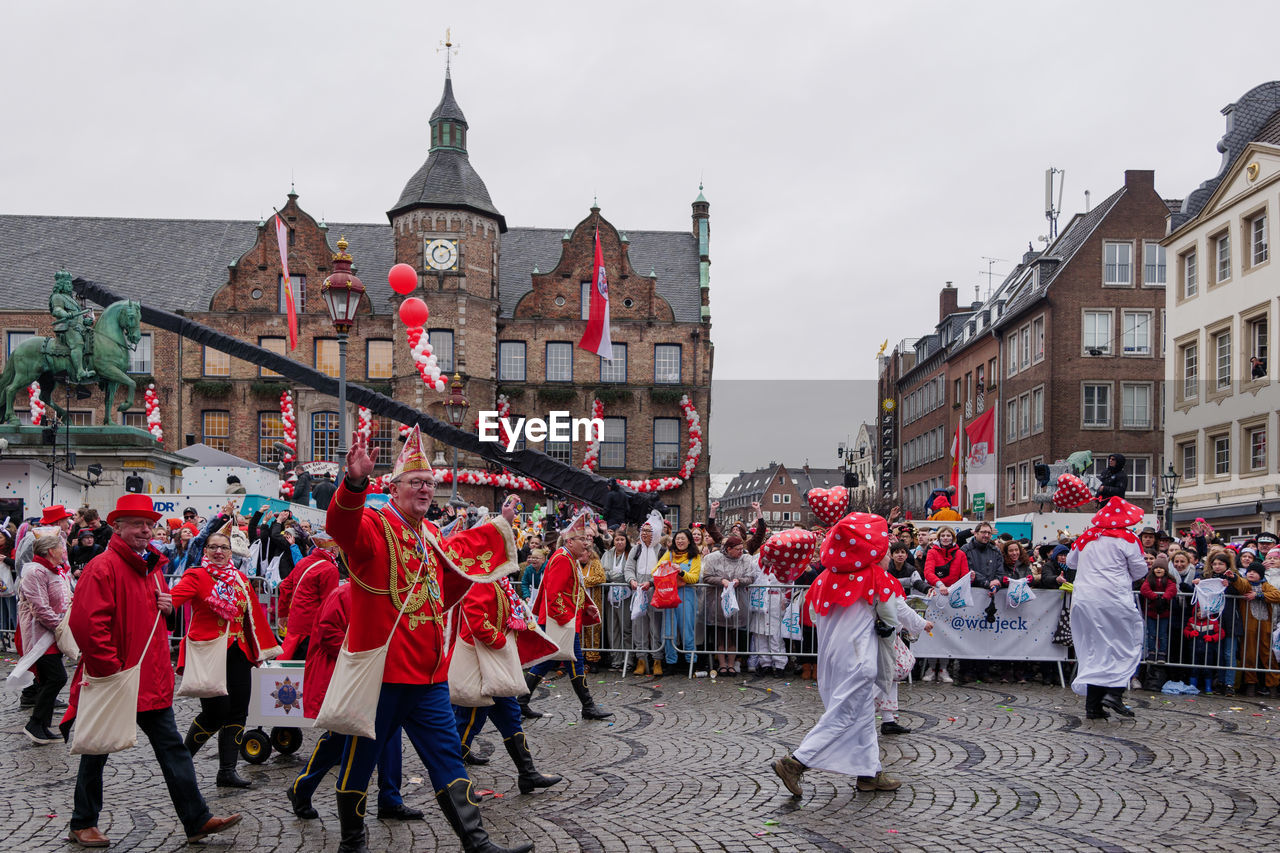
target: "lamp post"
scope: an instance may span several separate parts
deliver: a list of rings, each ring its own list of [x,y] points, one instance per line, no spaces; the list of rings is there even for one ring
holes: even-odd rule
[[[841,442],[837,448],[837,455],[841,462],[841,466],[844,472],[844,484],[847,494],[847,512],[853,512],[854,490],[858,485],[858,479],[854,470],[856,463],[854,459],[858,458],[853,447]]]
[[[338,385],[338,449],[337,453],[338,473],[336,480],[341,480],[347,447],[346,418],[346,371],[347,349],[349,331],[354,322],[365,288],[360,279],[351,273],[352,257],[347,253],[348,243],[343,236],[337,243],[338,253],[333,256],[333,273],[325,279],[321,291],[333,325],[337,334],[339,354]]]
[[[1176,494],[1181,477],[1174,468],[1173,464],[1169,463],[1167,471],[1161,475],[1162,490],[1165,497],[1165,529],[1172,537],[1174,528],[1174,508],[1176,504]]]
[[[459,373],[455,373],[450,383],[450,394],[444,404],[446,416],[450,424],[458,428],[462,428],[470,404],[463,393],[464,383]],[[453,449],[453,473],[451,494],[449,504],[457,509],[467,506],[465,502],[458,496],[458,464],[459,458],[458,449],[455,445]]]

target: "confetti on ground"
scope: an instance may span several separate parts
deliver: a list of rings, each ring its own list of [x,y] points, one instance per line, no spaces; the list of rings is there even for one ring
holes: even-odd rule
[[[606,681],[602,679],[597,682],[599,684],[604,684],[605,682]]]
[[[474,792],[479,796],[490,796],[495,794],[495,791],[491,789],[479,789]]]
[[[754,833],[755,838],[756,837],[761,837],[769,835],[770,833],[766,831],[763,831]]]
[[[1210,712],[1208,715],[1212,717],[1216,717],[1216,713]]]
[[[1264,716],[1260,713],[1255,713],[1250,716],[1259,717]]]
[[[503,798],[505,794],[499,793],[494,793],[493,796],[495,798]]]
[[[1238,707],[1234,706],[1229,708],[1231,709],[1229,710],[1236,711],[1241,711],[1246,710],[1242,707]]]
[[[767,819],[763,822],[765,826],[773,826],[778,825],[778,821],[773,819]]]
[[[665,707],[665,703],[655,703],[653,707],[658,708]]]
[[[898,834],[899,832],[898,830],[894,829],[888,829],[887,832],[893,834]]]
[[[423,782],[422,777],[413,776],[409,780],[411,784],[422,784]]]
[[[952,722],[956,722],[956,718],[950,717],[949,716],[948,721]]]
[[[773,692],[772,688],[766,688],[766,692],[768,693],[772,693]]]
[[[568,725],[571,726],[575,726],[577,725],[576,722],[569,722]]]
[[[714,730],[714,733],[720,734],[718,733],[723,733],[722,730]],[[1261,716],[1260,713],[1259,715],[1255,715],[1257,716]]]
[[[44,816],[49,819],[54,819],[58,817],[59,816],[55,813],[49,813]]]

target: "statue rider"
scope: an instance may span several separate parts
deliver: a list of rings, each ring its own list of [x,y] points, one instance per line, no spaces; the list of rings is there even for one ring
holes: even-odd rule
[[[73,373],[72,382],[85,382],[93,379],[93,374],[85,365],[85,333],[91,330],[93,323],[91,311],[80,307],[73,294],[71,273],[59,270],[55,275],[55,281],[49,304],[50,312],[54,318],[53,327],[57,340],[68,348]]]

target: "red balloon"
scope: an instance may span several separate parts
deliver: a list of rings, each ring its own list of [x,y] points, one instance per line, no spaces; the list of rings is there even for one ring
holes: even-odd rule
[[[404,263],[399,263],[391,268],[388,275],[388,282],[393,291],[398,294],[405,295],[411,293],[418,285],[417,273],[411,265]]]
[[[400,319],[409,327],[420,327],[425,324],[429,316],[429,310],[424,301],[416,297],[410,297],[402,302],[399,311]]]

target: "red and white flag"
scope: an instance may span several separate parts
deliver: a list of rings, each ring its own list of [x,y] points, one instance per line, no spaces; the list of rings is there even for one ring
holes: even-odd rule
[[[949,484],[954,490],[950,502],[953,507],[958,505],[961,499],[960,488],[960,457],[962,456],[961,433],[962,418],[957,424],[950,453],[952,459],[950,473]]]
[[[287,318],[289,345],[290,351],[297,348],[297,314],[295,301],[289,273],[287,257],[288,235],[288,230],[278,214],[275,217],[276,233],[282,268],[282,282],[284,287]]]
[[[579,342],[579,347],[592,352],[605,359],[612,359],[607,273],[605,269],[598,230],[595,235],[593,277],[589,300],[589,319],[583,335]]]
[[[995,415],[997,407],[993,406],[972,422],[965,430],[969,443],[969,451],[965,461],[965,483],[970,496],[981,493],[985,495],[988,505],[993,505],[997,486],[997,470],[995,432]]]

